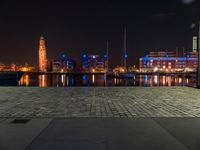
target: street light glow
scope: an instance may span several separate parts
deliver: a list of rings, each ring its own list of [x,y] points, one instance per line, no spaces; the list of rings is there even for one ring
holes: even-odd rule
[[[196,1],[194,0],[181,0],[183,4],[190,4]]]

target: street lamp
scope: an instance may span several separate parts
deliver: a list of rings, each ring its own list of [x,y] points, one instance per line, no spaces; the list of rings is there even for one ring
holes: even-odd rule
[[[199,88],[200,90],[200,20],[199,20],[197,28],[198,28],[197,42],[197,46],[198,60],[197,74],[197,88]]]

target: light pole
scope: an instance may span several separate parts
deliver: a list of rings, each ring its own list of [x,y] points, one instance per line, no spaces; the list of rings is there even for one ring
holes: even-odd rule
[[[200,19],[197,26],[198,30],[197,41],[197,45],[198,59],[197,75],[197,88],[200,89]]]

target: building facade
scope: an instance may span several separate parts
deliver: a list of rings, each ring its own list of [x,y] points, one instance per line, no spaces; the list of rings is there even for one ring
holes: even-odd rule
[[[174,52],[150,52],[150,54],[145,57],[140,58],[139,63],[139,70],[142,72],[178,72],[182,71],[189,72],[195,72],[196,70],[198,61],[196,52],[186,52],[184,55],[184,57],[178,57],[176,53]]]
[[[105,55],[102,57],[99,55],[89,55],[85,53],[82,56],[82,70],[86,72],[101,73],[106,72],[107,66],[107,55]]]
[[[47,60],[46,51],[45,40],[43,36],[40,37],[39,46],[39,71],[42,72],[47,72]]]
[[[66,53],[63,53],[59,56],[61,57],[57,60],[54,60],[52,66],[53,66],[52,69],[53,67],[53,72],[63,72],[74,71],[76,64],[74,60],[75,59],[73,59],[65,54]]]

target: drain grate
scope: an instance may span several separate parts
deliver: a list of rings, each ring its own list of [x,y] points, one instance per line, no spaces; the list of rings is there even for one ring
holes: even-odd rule
[[[15,120],[11,121],[11,123],[16,124],[24,124],[30,121],[30,119],[13,119]]]

